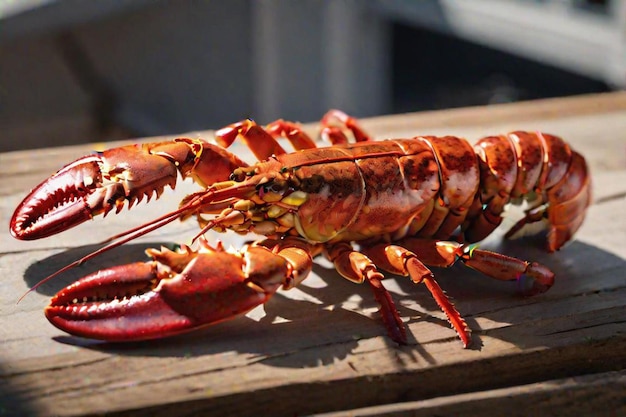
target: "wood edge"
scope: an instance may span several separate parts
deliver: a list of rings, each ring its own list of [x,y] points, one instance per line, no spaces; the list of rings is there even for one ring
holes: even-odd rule
[[[619,92],[604,93],[543,99],[493,105],[468,107],[378,116],[360,119],[359,120],[365,128],[373,133],[402,129],[433,127],[475,126],[485,124],[495,124],[510,121],[519,121],[533,119],[553,119],[562,118],[565,114],[569,117],[607,112],[614,112],[626,109],[626,92]],[[67,152],[72,153],[82,149],[101,149],[105,143],[107,147],[121,146],[132,143],[167,140],[178,137],[196,137],[209,138],[213,136],[215,129],[208,129],[161,136],[144,137],[125,140],[118,140],[107,142],[94,142],[50,148],[59,153]],[[27,156],[38,149],[29,149],[0,153],[4,158],[17,159]],[[317,122],[302,123],[305,129],[313,131],[318,126]]]
[[[409,372],[402,370],[379,375],[360,375],[353,378],[305,383],[289,383],[255,391],[239,392],[224,396],[199,398],[147,407],[107,412],[107,416],[147,416],[176,414],[195,415],[223,415],[225,409],[232,415],[244,416],[257,416],[260,410],[275,416],[306,415],[320,413],[340,412],[332,415],[354,415],[347,411],[369,407],[390,405],[411,401],[426,401],[441,397],[461,395],[474,395],[483,391],[507,389],[545,381],[548,375],[551,380],[626,369],[626,336],[617,337],[548,349],[540,348],[466,363],[461,366],[454,364],[424,368]],[[502,372],[500,366],[504,360],[507,364],[506,372]]]
[[[381,116],[363,119],[363,125],[372,130],[387,130],[396,129],[400,126],[407,127],[446,127],[471,126],[537,119],[545,120],[610,112],[616,112],[626,109],[626,92],[614,92],[542,99],[500,104],[457,108]]]
[[[400,416],[425,417],[435,415],[485,415],[489,414],[518,415],[525,415],[529,412],[551,414],[558,410],[558,416],[579,416],[584,414],[582,407],[589,412],[597,411],[601,407],[618,415],[626,411],[626,405],[620,399],[626,389],[626,370],[620,370],[588,375],[549,380],[520,386],[501,388],[475,393],[467,393],[418,401],[389,404],[378,406],[320,414],[317,417],[364,416]],[[519,412],[511,412],[516,408]],[[561,400],[565,397],[566,401]]]

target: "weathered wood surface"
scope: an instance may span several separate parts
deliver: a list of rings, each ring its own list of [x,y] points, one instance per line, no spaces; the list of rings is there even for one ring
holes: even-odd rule
[[[474,140],[484,135],[520,129],[538,129],[562,136],[588,158],[594,175],[594,203],[574,243],[552,256],[535,247],[536,240],[501,242],[496,236],[483,246],[549,265],[557,274],[557,284],[546,294],[531,298],[516,297],[514,284],[493,281],[461,266],[436,273],[440,283],[454,299],[473,331],[474,347],[464,350],[425,289],[399,278],[386,280],[409,327],[410,345],[398,348],[385,337],[369,288],[344,281],[324,261],[299,289],[280,293],[263,308],[255,310],[248,316],[197,333],[154,342],[114,345],[69,337],[48,324],[41,311],[52,294],[72,280],[104,266],[143,258],[143,248],[165,242],[188,242],[196,230],[194,223],[176,223],[75,269],[45,285],[16,305],[17,298],[44,276],[93,249],[104,238],[176,206],[178,199],[194,186],[185,184],[155,203],[91,222],[53,238],[32,242],[17,242],[5,231],[0,236],[0,335],[0,415],[205,415],[213,413],[239,415],[300,415],[360,409],[354,415],[466,415],[500,411],[517,416],[528,410],[568,415],[587,410],[596,414],[625,415],[626,308],[626,92],[602,95],[367,119],[362,124],[378,137],[409,137],[419,134],[455,134]],[[0,154],[0,195],[1,223],[6,227],[14,207],[32,186],[67,162],[103,145],[89,145]],[[191,135],[210,137],[209,131]]]

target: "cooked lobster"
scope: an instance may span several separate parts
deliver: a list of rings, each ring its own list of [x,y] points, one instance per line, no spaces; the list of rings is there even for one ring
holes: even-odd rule
[[[506,205],[526,200],[531,204],[524,217],[507,233],[507,238],[530,224],[543,224],[547,232],[547,251],[554,252],[570,240],[583,221],[591,196],[591,183],[585,159],[556,136],[535,132],[517,132],[481,139],[473,146],[461,138],[422,136],[373,142],[352,117],[333,109],[322,120],[322,135],[333,146],[318,148],[297,124],[280,120],[263,128],[248,119],[216,131],[216,145],[200,139],[179,138],[171,141],[124,146],[80,158],[66,166],[32,190],[17,208],[10,222],[11,233],[18,239],[31,240],[53,235],[97,216],[163,193],[164,186],[176,187],[177,177],[192,178],[203,190],[183,198],[179,208],[131,231],[115,246],[179,218],[196,217],[201,229],[194,249],[183,244],[178,250],[148,249],[149,261],[111,267],[89,275],[68,286],[53,297],[45,313],[51,323],[70,334],[114,341],[161,338],[238,316],[267,301],[279,288],[288,289],[297,285],[310,273],[314,256],[324,253],[342,276],[357,283],[368,282],[381,308],[382,319],[391,339],[406,344],[406,330],[384,285],[382,271],[405,276],[427,287],[466,347],[471,342],[469,327],[438,284],[428,266],[447,267],[458,261],[498,280],[517,280],[525,294],[543,293],[553,285],[554,275],[547,267],[477,248],[473,243],[482,240],[500,224]],[[209,244],[202,235],[209,230],[259,234],[266,237],[236,251]],[[261,162],[249,165],[225,149],[237,138],[243,140]],[[288,154],[276,139],[285,137],[296,150]]]

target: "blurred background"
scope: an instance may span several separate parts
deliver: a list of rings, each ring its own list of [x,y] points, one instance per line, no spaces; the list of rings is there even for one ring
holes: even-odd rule
[[[623,89],[626,85],[626,1],[618,0],[238,0],[171,1],[151,0],[2,0],[0,10],[0,151],[54,146],[141,136],[163,135],[216,128],[249,116],[261,124],[280,118],[306,122],[318,120],[328,108],[337,107],[359,117],[393,113],[507,102]]]

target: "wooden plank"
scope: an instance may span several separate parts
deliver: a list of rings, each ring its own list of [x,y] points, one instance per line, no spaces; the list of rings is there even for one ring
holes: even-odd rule
[[[626,390],[626,372],[618,371],[553,380],[531,384],[467,394],[463,394],[414,402],[407,402],[346,411],[319,414],[318,417],[361,416],[411,417],[448,416],[505,415],[512,417],[534,415],[558,415],[562,417],[588,415],[598,415],[600,410],[611,410],[608,414],[616,416],[626,414],[626,402],[622,399]]]
[[[98,241],[176,206],[181,196],[195,188],[186,183],[153,204],[136,206],[132,211],[92,222],[47,240],[20,243],[4,233],[0,239],[2,345],[0,356],[0,415],[90,415],[106,412],[116,415],[167,415],[185,413],[255,415],[261,410],[273,415],[318,413],[502,389],[572,376],[623,369],[626,362],[626,312],[624,308],[626,259],[624,205],[626,190],[626,92],[528,103],[376,118],[362,123],[379,137],[408,137],[418,134],[461,133],[468,138],[515,129],[544,129],[563,136],[588,158],[593,171],[595,202],[574,242],[555,255],[545,254],[532,240],[503,242],[496,235],[483,246],[549,265],[557,274],[557,284],[546,294],[531,298],[516,297],[514,284],[496,282],[462,267],[437,272],[438,280],[452,297],[474,331],[474,347],[465,351],[424,289],[400,278],[386,280],[411,333],[409,346],[397,347],[385,337],[369,289],[343,280],[323,261],[299,289],[279,293],[263,308],[256,309],[246,317],[217,325],[201,332],[154,342],[115,345],[68,337],[48,324],[40,313],[48,298],[66,284],[87,273],[110,265],[141,259],[144,248],[166,242],[188,242],[197,229],[190,223],[176,223],[62,275],[16,305],[16,299],[38,280],[93,249]],[[63,164],[102,144],[0,154],[0,216],[4,225],[27,190]],[[210,238],[226,238],[238,245],[241,240],[225,234]],[[241,146],[234,146],[237,153],[245,152]]]

